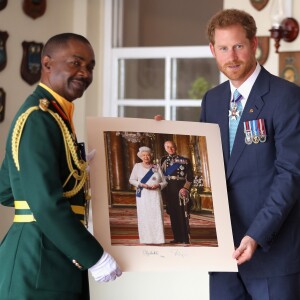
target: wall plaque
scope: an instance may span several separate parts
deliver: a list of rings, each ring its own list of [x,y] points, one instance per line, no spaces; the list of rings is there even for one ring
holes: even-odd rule
[[[37,43],[33,41],[29,42],[24,41],[22,42],[23,52],[23,56],[21,64],[21,76],[23,80],[25,80],[28,84],[32,85],[38,81],[40,80],[41,72],[41,52],[43,48],[43,44],[41,43]]]
[[[6,31],[0,31],[0,71],[1,71],[5,68],[7,61],[6,43],[6,41],[9,35],[8,34]]]
[[[270,0],[250,0],[251,3],[254,8],[260,11],[261,10],[266,6],[269,1]]]
[[[23,3],[23,10],[25,14],[34,19],[35,19],[42,16],[45,13],[46,9],[46,0],[24,0]]]
[[[2,10],[6,7],[7,3],[7,0],[0,0],[0,10]]]
[[[268,59],[269,53],[269,36],[261,36],[256,38],[258,38],[258,44],[256,52],[256,58],[259,63],[259,64],[263,65],[266,61]]]
[[[4,120],[5,112],[5,100],[6,94],[2,88],[0,88],[0,123]]]

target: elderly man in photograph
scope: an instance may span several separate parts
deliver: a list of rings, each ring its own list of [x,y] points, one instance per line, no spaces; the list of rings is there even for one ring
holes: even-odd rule
[[[165,177],[168,183],[164,190],[162,192],[163,198],[166,204],[166,212],[170,215],[171,226],[174,238],[170,243],[177,244],[190,244],[189,216],[190,206],[189,191],[191,187],[193,179],[193,173],[191,164],[188,158],[178,155],[176,144],[172,141],[167,141],[164,143],[165,151],[169,154],[161,158],[160,163]]]

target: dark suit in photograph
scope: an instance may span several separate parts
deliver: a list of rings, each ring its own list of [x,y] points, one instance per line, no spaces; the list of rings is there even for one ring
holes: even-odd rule
[[[180,197],[180,191],[183,187],[189,191],[193,180],[193,174],[191,162],[188,158],[176,154],[162,157],[160,163],[165,176],[166,180],[168,184],[162,191],[162,195],[164,200],[166,204],[166,211],[170,218],[171,226],[174,239],[173,242],[176,243],[190,243],[189,217],[190,211],[191,201],[189,201],[185,205]]]
[[[243,280],[286,276],[300,272],[300,87],[273,75],[262,67],[260,72],[253,86],[243,111],[237,130],[231,154],[229,152],[229,104],[231,97],[229,80],[207,92],[202,102],[201,122],[215,123],[220,126],[228,193],[231,220],[235,247],[239,246],[242,239],[246,234],[251,237],[259,244],[251,260],[239,266],[239,274]],[[262,119],[264,122],[267,140],[256,143],[246,144],[245,140],[244,125],[249,121]],[[287,291],[279,291],[277,292],[286,295]],[[227,299],[225,294],[223,299]]]

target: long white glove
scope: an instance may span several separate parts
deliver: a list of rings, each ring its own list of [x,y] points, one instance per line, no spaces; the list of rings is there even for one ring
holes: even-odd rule
[[[90,270],[92,275],[97,282],[106,282],[115,280],[117,277],[121,276],[122,272],[117,263],[111,255],[104,251],[104,252],[101,258],[95,265],[88,269]]]

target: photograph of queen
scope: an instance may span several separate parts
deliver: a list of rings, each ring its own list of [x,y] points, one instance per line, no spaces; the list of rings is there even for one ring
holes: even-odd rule
[[[144,146],[139,148],[137,155],[143,162],[136,163],[133,168],[129,180],[130,184],[136,187],[136,200],[137,212],[138,226],[139,240],[141,244],[165,244],[163,206],[161,191],[167,184],[167,183],[159,165],[153,163],[153,151],[148,147]]]

